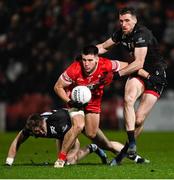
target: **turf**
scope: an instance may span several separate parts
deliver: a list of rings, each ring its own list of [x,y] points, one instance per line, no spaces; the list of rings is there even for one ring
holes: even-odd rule
[[[88,157],[80,161],[78,165],[68,166],[64,168],[58,169],[53,168],[53,164],[56,158],[55,140],[51,139],[42,139],[40,138],[36,139],[31,137],[20,148],[14,164],[12,167],[6,166],[4,164],[9,146],[14,137],[15,137],[16,133],[0,133],[0,178],[3,179],[44,179],[123,179],[121,178],[128,179],[130,178],[135,179],[167,179],[174,178],[174,144],[173,142],[174,132],[144,132],[138,140],[138,152],[145,157],[151,160],[150,164],[136,164],[129,160],[124,160],[121,165],[116,167],[112,167],[105,165],[101,164],[100,159],[94,153],[89,155]],[[118,140],[123,142],[125,138],[125,132],[105,131],[106,135],[113,140]],[[82,135],[80,138],[82,146],[87,144],[90,142],[87,138]],[[106,151],[110,159],[114,157],[112,153]]]

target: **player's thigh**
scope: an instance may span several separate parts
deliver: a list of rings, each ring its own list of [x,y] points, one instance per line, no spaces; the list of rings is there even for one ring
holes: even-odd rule
[[[140,80],[134,77],[132,78],[133,77],[129,78],[128,79],[125,86],[125,98],[124,96],[125,101],[131,100],[134,101],[142,94],[144,90],[144,86]]]
[[[85,131],[87,135],[91,133],[92,133],[96,134],[98,130],[99,127],[100,115],[99,113],[87,113],[85,119]]]
[[[144,122],[145,119],[148,115],[157,101],[158,99],[157,97],[152,94],[145,94],[147,93],[143,94],[138,107],[136,113],[136,117],[137,115],[136,121],[143,121],[140,123]]]

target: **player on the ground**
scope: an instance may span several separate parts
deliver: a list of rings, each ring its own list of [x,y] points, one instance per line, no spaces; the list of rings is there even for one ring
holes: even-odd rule
[[[67,133],[71,126],[71,122],[69,114],[67,110],[65,109],[57,109],[59,110],[55,110],[52,112],[47,112],[40,114],[34,114],[32,115],[27,119],[25,127],[19,132],[11,144],[10,149],[9,147],[8,155],[6,160],[6,164],[8,165],[12,165],[15,158],[18,150],[21,144],[25,141],[31,136],[45,138],[54,138],[60,140],[60,144],[63,139],[65,134]],[[68,163],[70,164],[74,164],[74,163],[90,153],[95,151],[101,158],[103,162],[103,163],[107,163],[107,157],[104,151],[101,149],[95,144],[91,144],[84,148],[80,149],[80,144],[77,138],[76,140],[73,147],[68,154],[67,159]],[[59,142],[58,145],[59,147]]]
[[[6,164],[8,165],[12,165],[19,149],[20,145],[27,140],[30,136],[46,138],[54,138],[58,140],[60,140],[60,144],[64,137],[64,136],[70,128],[71,126],[71,122],[69,114],[67,110],[65,109],[60,109],[50,112],[45,112],[41,114],[34,114],[30,116],[29,117],[26,122],[25,126],[17,135],[11,144],[8,153],[6,160]],[[89,153],[94,152],[99,156],[104,164],[108,163],[107,162],[107,156],[105,152],[95,144],[91,144],[85,147],[80,149],[80,144],[77,138],[72,149],[68,152],[67,159],[67,164],[74,164],[78,162],[78,161],[88,155]],[[123,146],[123,145],[117,142],[110,142],[104,135],[100,129],[97,134],[96,142],[97,142],[99,146],[103,147],[108,150],[110,150],[115,153],[119,152]],[[147,161],[139,156],[137,156],[137,158],[133,160],[138,163],[142,163]]]

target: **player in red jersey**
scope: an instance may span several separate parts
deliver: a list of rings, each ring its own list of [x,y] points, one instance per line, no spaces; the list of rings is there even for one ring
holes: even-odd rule
[[[103,93],[104,86],[110,84],[113,77],[113,73],[118,71],[128,65],[128,63],[123,62],[115,60],[112,60],[98,56],[98,47],[91,45],[84,48],[82,54],[82,60],[73,62],[64,72],[59,78],[55,85],[54,89],[56,93],[63,101],[69,105],[69,112],[71,117],[72,123],[72,127],[65,136],[63,142],[62,146],[61,151],[58,156],[58,160],[54,163],[56,168],[63,167],[65,162],[66,158],[68,152],[72,146],[76,138],[83,130],[85,127],[85,133],[90,139],[94,140],[99,127],[100,116],[101,108],[101,101]],[[75,102],[70,99],[71,90],[78,85],[84,85],[89,87],[92,93],[92,97],[88,104],[85,107],[80,103]]]

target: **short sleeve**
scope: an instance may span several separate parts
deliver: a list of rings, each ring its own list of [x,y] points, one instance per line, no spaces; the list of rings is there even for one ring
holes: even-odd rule
[[[115,72],[119,71],[120,69],[120,62],[116,60],[111,60],[112,66],[112,71]]]
[[[137,32],[134,37],[134,43],[135,47],[147,47],[148,45],[148,36],[145,32],[141,31],[139,32]]]
[[[77,72],[79,71],[79,62],[75,62],[73,63],[61,74],[60,78],[68,84],[71,84],[75,81]]]
[[[122,38],[122,31],[120,30],[118,31],[116,31],[112,34],[111,39],[116,43],[121,42]]]
[[[22,130],[22,134],[26,137],[30,136],[31,135],[31,131],[25,128],[23,129]]]

